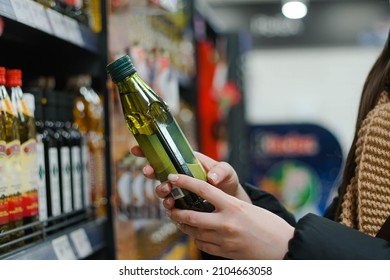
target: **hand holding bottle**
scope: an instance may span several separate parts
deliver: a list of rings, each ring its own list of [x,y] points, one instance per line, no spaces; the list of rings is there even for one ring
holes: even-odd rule
[[[167,214],[171,219],[179,224],[179,229],[184,233],[194,238],[197,246],[200,250],[210,254],[232,259],[282,259],[287,252],[288,248],[288,241],[293,237],[294,229],[284,220],[278,216],[260,207],[258,207],[229,195],[205,182],[185,175],[177,174],[171,174],[167,177],[170,183],[195,193],[203,197],[215,206],[215,211],[211,213],[204,213],[188,210],[182,210],[175,208],[167,210]]]
[[[195,152],[195,155],[203,166],[207,174],[207,178],[208,182],[226,193],[244,201],[251,203],[251,200],[239,182],[238,177],[232,166],[225,162],[219,162],[199,152]],[[174,205],[174,201],[170,194],[172,187],[168,182],[164,182],[156,187],[156,195],[164,200],[164,205],[167,209],[171,209]],[[146,177],[150,179],[155,179],[154,170],[150,165],[146,165],[143,169],[143,172]],[[137,156],[144,156],[140,147],[137,145],[131,148],[131,153]]]

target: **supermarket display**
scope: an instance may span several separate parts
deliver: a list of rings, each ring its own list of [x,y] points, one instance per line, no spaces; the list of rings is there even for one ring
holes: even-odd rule
[[[114,255],[112,227],[107,199],[111,191],[110,179],[109,148],[104,142],[109,138],[105,129],[107,122],[105,113],[108,109],[104,101],[106,92],[106,54],[104,46],[107,36],[103,23],[106,18],[105,1],[58,1],[6,0],[0,7],[0,21],[5,28],[0,35],[0,50],[3,54],[0,60],[0,109],[0,175],[0,259],[76,259],[97,258],[112,259]],[[90,136],[79,129],[73,114],[75,96],[67,89],[66,80],[81,74],[90,72],[89,91],[102,92],[96,105],[99,111],[94,122],[95,142],[99,150],[94,160],[97,166],[89,164],[91,150],[87,147]],[[92,204],[91,177],[94,173],[99,185],[99,203]],[[91,27],[93,8],[98,18],[94,19],[101,27]],[[53,55],[53,50],[61,55]]]

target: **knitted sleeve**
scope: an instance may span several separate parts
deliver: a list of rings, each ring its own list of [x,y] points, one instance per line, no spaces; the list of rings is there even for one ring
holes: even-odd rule
[[[341,223],[348,226],[370,235],[374,237],[390,214],[390,114],[390,103],[387,94],[383,93],[378,103],[375,108],[371,110],[363,122],[358,133],[358,137],[356,145],[356,166],[355,175],[352,179],[343,198],[342,209],[340,219]]]

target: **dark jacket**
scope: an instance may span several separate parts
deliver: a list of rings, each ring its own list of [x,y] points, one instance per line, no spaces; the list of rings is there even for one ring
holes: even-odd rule
[[[289,241],[287,254],[284,259],[321,260],[361,259],[369,260],[380,259],[390,259],[390,243],[383,239],[373,237],[338,223],[333,220],[335,213],[338,198],[335,198],[332,203],[325,212],[323,217],[312,214],[308,214],[300,219],[296,222],[293,215],[286,210],[274,196],[262,190],[246,184],[244,187],[252,201],[253,204],[266,209],[281,217],[291,225],[295,227],[294,237]]]

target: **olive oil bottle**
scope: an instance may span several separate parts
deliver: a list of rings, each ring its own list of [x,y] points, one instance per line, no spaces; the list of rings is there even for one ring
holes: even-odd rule
[[[170,111],[167,105],[138,75],[130,57],[126,55],[118,59],[107,66],[107,70],[118,89],[123,111],[128,128],[132,133],[143,151],[147,159],[153,168],[158,179],[162,182],[167,180],[168,174],[173,173],[185,174],[206,181],[207,176],[203,168],[194,155],[193,151],[179,126]],[[204,212],[212,212],[216,208],[207,201],[193,193],[177,187],[173,187],[171,194],[175,201],[175,207],[183,209],[189,209]]]
[[[21,152],[20,133],[20,126],[17,114],[12,105],[8,92],[12,87],[12,77],[10,77],[10,72],[6,71],[6,85],[7,91],[4,91],[1,99],[2,111],[5,122],[6,138],[6,167],[8,195],[9,223],[9,229],[15,229],[23,226],[23,213],[22,192],[21,171],[20,150]],[[10,235],[12,240],[20,238],[24,236],[24,230],[19,230]],[[24,245],[24,241],[20,241],[12,245],[12,249],[19,247]]]
[[[27,224],[39,221],[38,194],[37,168],[36,139],[36,129],[35,120],[23,97],[22,84],[22,71],[19,69],[9,69],[7,72],[7,84],[10,88],[11,101],[15,112],[19,121],[20,149],[21,177],[22,198],[23,208],[23,224]],[[40,228],[27,228],[25,233],[31,233]]]
[[[6,173],[6,137],[4,112],[1,109],[0,114],[0,234],[5,234],[5,235],[0,238],[0,254],[6,253],[9,249],[6,243],[10,241],[10,236],[6,233],[9,229],[8,195],[8,191],[6,179],[7,174]],[[0,100],[2,100],[2,97],[7,94],[5,86],[5,68],[0,66]]]

